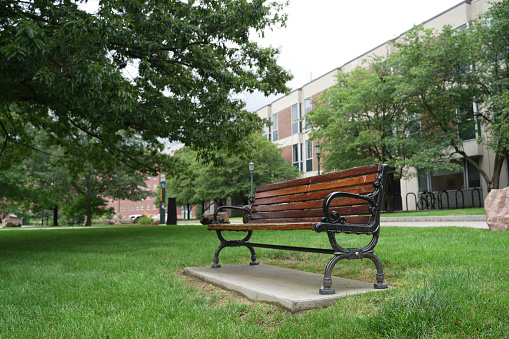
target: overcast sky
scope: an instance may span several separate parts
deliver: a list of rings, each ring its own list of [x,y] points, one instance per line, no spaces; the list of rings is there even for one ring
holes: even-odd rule
[[[265,45],[270,45],[281,48],[279,63],[293,74],[294,78],[288,85],[293,90],[301,87],[312,80],[321,76],[412,28],[456,5],[463,1],[457,0],[426,0],[422,1],[412,0],[312,0],[290,0],[290,5],[284,9],[288,16],[287,27],[272,32],[268,31],[263,40],[256,40]],[[255,111],[277,99],[281,95],[265,98],[261,95],[253,95],[247,94],[242,97],[246,100],[248,110]]]

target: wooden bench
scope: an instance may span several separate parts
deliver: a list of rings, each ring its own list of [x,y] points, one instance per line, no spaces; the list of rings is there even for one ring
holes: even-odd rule
[[[215,230],[221,243],[214,254],[213,268],[222,267],[219,263],[219,252],[226,247],[247,247],[251,252],[251,265],[258,265],[255,247],[329,254],[334,255],[325,268],[323,286],[319,289],[320,294],[335,294],[331,277],[332,269],[339,260],[368,258],[372,260],[377,269],[375,289],[384,289],[388,287],[384,279],[383,267],[380,260],[374,253],[374,248],[378,241],[380,229],[380,208],[382,204],[388,169],[388,165],[376,165],[366,166],[300,179],[257,187],[249,208],[230,206],[223,206],[216,209],[213,223],[207,226],[209,230]],[[316,232],[326,232],[332,248],[316,248],[254,243],[249,242],[254,230],[312,230]],[[342,248],[336,240],[336,233],[363,234],[372,236],[368,245],[361,248]],[[221,219],[217,219],[217,213],[224,209],[243,209],[248,215],[248,222],[243,224],[231,224]],[[222,231],[246,231],[247,235],[241,240],[227,240],[222,236]]]

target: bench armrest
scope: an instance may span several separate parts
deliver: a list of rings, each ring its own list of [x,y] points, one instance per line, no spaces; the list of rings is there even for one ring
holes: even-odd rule
[[[379,208],[377,208],[374,196],[377,194],[364,195],[342,192],[333,192],[325,198],[323,206],[323,216],[320,223],[313,224],[313,230],[317,232],[331,231],[338,232],[364,234],[369,234],[375,232],[378,227],[379,213]],[[367,200],[372,206],[368,208],[372,215],[372,217],[368,225],[354,225],[346,224],[346,219],[336,211],[329,212],[330,205],[333,199],[343,197]]]
[[[248,219],[251,214],[251,209],[247,207],[229,206],[220,206],[215,210],[214,215],[213,224],[226,224],[230,223],[226,221],[221,218],[218,221],[217,217],[218,213],[223,209],[232,209],[241,210],[247,212],[248,217]]]
[[[362,199],[367,201],[372,205],[369,209],[373,217],[376,217],[377,211],[379,215],[379,213],[373,196],[379,192],[374,192],[374,194],[367,195],[363,195],[351,193],[343,192],[333,192],[326,197],[324,201],[323,208],[323,215],[322,222],[335,223],[339,223],[343,224],[346,222],[344,217],[340,216],[338,212],[333,211],[329,214],[329,210],[332,200],[336,198],[344,197],[358,199]]]
[[[382,207],[384,191],[387,175],[389,169],[389,165],[382,165],[381,169],[376,181],[373,185],[375,189],[374,192],[364,195],[345,192],[333,192],[326,197],[323,204],[323,216],[320,223],[313,224],[313,229],[317,232],[321,232],[325,231],[362,234],[371,234],[377,232],[379,228],[380,212]],[[371,206],[369,210],[372,216],[368,225],[355,225],[346,224],[346,220],[335,211],[329,212],[329,208],[333,199],[340,197],[344,197],[367,200]]]

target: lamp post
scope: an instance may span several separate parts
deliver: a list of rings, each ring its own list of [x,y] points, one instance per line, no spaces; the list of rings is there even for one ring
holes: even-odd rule
[[[250,162],[249,164],[249,168],[251,179],[251,192],[250,199],[254,198],[253,197],[253,180],[254,166],[255,166],[253,162]]]
[[[161,180],[160,203],[160,224],[165,224],[165,204],[164,206],[165,198],[165,180],[163,177]]]
[[[320,149],[320,145],[318,142],[315,146],[315,151],[317,159],[317,163],[318,175],[320,175],[320,154],[321,156]]]

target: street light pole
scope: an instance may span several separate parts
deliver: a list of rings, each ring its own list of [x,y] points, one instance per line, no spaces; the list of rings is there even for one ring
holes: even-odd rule
[[[160,205],[160,224],[165,224],[165,204],[164,206],[165,198],[165,180],[163,177],[161,180]]]
[[[315,146],[315,151],[317,159],[317,163],[318,175],[320,175],[320,154],[321,156],[320,149],[320,145],[318,142]]]
[[[254,163],[252,162],[249,163],[249,168],[251,179],[251,189],[250,200],[253,199],[253,190],[254,192],[253,181],[254,165]]]

